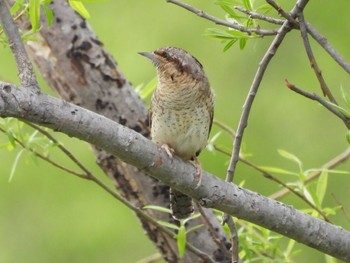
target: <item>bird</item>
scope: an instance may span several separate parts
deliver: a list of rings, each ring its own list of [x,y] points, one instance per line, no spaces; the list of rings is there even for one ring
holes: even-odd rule
[[[151,134],[151,140],[163,148],[172,159],[174,154],[186,161],[191,161],[196,168],[199,175],[198,186],[201,184],[202,174],[202,169],[197,157],[206,146],[212,126],[214,111],[214,94],[202,65],[197,59],[181,48],[173,47],[163,47],[151,52],[139,52],[140,55],[144,56],[152,61],[156,69],[158,81],[152,96],[149,114]],[[170,189],[170,206],[173,218],[177,220],[185,219],[191,216],[194,212],[194,207],[192,198],[174,189]]]

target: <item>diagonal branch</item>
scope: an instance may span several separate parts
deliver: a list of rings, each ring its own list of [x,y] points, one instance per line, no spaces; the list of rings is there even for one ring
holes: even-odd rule
[[[32,64],[28,57],[26,52],[18,29],[15,24],[7,6],[7,1],[1,0],[0,3],[0,20],[4,31],[8,40],[9,46],[15,59],[18,71],[18,75],[21,83],[23,87],[35,89],[39,92],[37,80],[34,72]]]
[[[310,64],[315,73],[316,76],[320,84],[323,95],[328,97],[330,101],[336,104],[337,104],[337,102],[327,85],[322,75],[322,72],[318,65],[318,64],[314,56],[308,37],[307,30],[305,22],[303,13],[301,11],[298,15],[299,22],[301,35],[303,40],[306,52],[310,62]]]
[[[350,233],[339,227],[303,213],[293,208],[222,180],[203,171],[203,180],[201,186],[197,188],[196,168],[191,164],[175,157],[171,160],[164,150],[160,151],[156,145],[138,133],[102,116],[77,106],[44,94],[39,94],[27,89],[21,89],[13,85],[5,83],[0,83],[0,117],[14,117],[33,122],[91,143],[117,156],[124,161],[146,172],[153,177],[197,200],[202,206],[215,208],[226,213],[254,223],[277,232],[342,260],[350,262]]]
[[[348,129],[350,126],[350,119],[337,109],[333,105],[328,102],[318,95],[314,93],[310,93],[297,87],[293,84],[290,83],[286,80],[285,79],[287,87],[291,90],[305,97],[318,102],[328,110],[342,120],[347,127]]]

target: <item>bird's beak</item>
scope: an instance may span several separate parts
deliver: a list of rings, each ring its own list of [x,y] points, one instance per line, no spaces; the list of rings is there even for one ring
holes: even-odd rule
[[[141,52],[137,53],[148,58],[154,63],[158,62],[157,61],[155,56],[153,52]]]

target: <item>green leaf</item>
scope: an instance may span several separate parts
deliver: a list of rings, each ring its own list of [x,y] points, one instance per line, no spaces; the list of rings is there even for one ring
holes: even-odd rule
[[[19,10],[25,6],[23,4],[24,0],[19,0],[17,1],[13,4],[13,5],[10,10],[11,15],[13,15],[19,11]]]
[[[15,136],[12,130],[10,128],[7,132],[7,136],[9,141],[13,148],[17,147],[16,146]]]
[[[178,230],[180,229],[180,227],[174,224],[164,221],[159,220],[158,222],[157,220],[157,223],[163,226],[171,229]]]
[[[223,50],[225,52],[230,49],[233,45],[235,43],[236,43],[238,39],[234,39],[230,41],[225,45],[225,46]]]
[[[166,213],[171,214],[171,210],[167,208],[159,206],[153,205],[147,205],[142,207],[144,208],[142,209],[148,209],[157,210],[155,211]]]
[[[262,14],[266,14],[270,12],[273,9],[271,5],[267,4],[264,4],[262,5],[257,8],[256,9],[255,11]]]
[[[298,175],[297,173],[286,170],[281,168],[268,166],[259,166],[259,168],[266,172],[271,173],[283,174],[288,175],[294,175],[294,176]]]
[[[346,138],[349,145],[350,143],[350,130],[348,130],[346,136]]]
[[[316,194],[320,204],[321,205],[323,201],[327,189],[328,179],[328,172],[324,170],[321,174],[319,178],[318,179],[316,191]]]
[[[253,11],[252,5],[250,0],[243,0],[244,7],[248,10],[251,11]]]
[[[54,14],[52,10],[50,9],[48,5],[43,5],[43,7],[47,21],[48,26],[49,28],[52,24],[54,18]]]
[[[178,232],[177,237],[177,243],[179,255],[180,259],[181,258],[184,256],[186,244],[186,230],[184,225],[181,225]]]
[[[81,1],[73,0],[69,0],[69,3],[71,7],[83,17],[87,19],[91,18],[89,13]]]
[[[195,230],[200,228],[204,226],[204,224],[200,224],[195,226],[194,226],[186,231],[186,233],[188,233]]]
[[[235,10],[230,7],[226,5],[221,5],[221,8],[231,17],[235,18],[239,17],[235,11]]]
[[[315,203],[315,201],[313,197],[312,192],[310,191],[305,187],[304,186],[303,193],[303,194],[308,201],[310,201],[313,205],[317,205]]]
[[[347,110],[341,107],[340,106],[328,101],[326,102],[336,109],[341,113],[348,118],[350,118],[350,112]]]
[[[241,40],[240,38],[239,45],[241,50],[243,50],[246,45],[247,41],[247,38],[242,38]]]
[[[341,94],[343,99],[346,103],[348,108],[350,108],[350,97],[344,90],[342,86],[341,89]]]
[[[19,151],[14,161],[10,172],[9,179],[8,181],[11,182],[12,180],[17,167],[19,160],[23,153],[25,149],[23,149]]]
[[[29,3],[29,17],[31,22],[32,28],[32,32],[36,32],[38,30],[40,17],[40,0],[30,0]]]
[[[152,94],[155,89],[157,85],[158,81],[157,77],[155,77],[144,86],[138,89],[137,92],[138,92],[140,96],[143,100],[147,98]]]
[[[299,166],[300,171],[302,172],[303,169],[301,160],[296,156],[293,154],[281,149],[279,149],[277,150],[280,155],[284,158],[289,160],[295,163]]]
[[[232,40],[233,38],[232,34],[229,33],[225,30],[223,30],[215,28],[208,28],[206,33],[205,36],[221,39],[226,40]]]

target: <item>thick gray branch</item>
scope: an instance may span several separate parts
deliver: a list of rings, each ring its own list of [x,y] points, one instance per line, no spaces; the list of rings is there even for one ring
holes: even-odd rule
[[[202,206],[215,208],[231,215],[241,218],[277,232],[344,261],[350,262],[350,233],[342,228],[312,217],[293,208],[222,180],[204,171],[202,185],[196,189],[197,181],[196,170],[193,165],[178,158],[170,159],[164,151],[159,151],[158,147],[149,140],[141,135],[100,115],[53,97],[42,94],[36,94],[32,91],[18,88],[10,84],[0,83],[0,116],[21,118],[62,132],[70,136],[75,137],[93,144],[117,156],[124,161],[146,172],[155,178],[172,187],[196,199]]]
[[[31,63],[28,57],[23,44],[22,40],[20,36],[19,31],[14,22],[7,5],[6,1],[0,0],[0,21],[2,25],[7,38],[18,69],[18,75],[22,85],[25,87],[27,87],[39,90],[38,85],[34,71]]]

